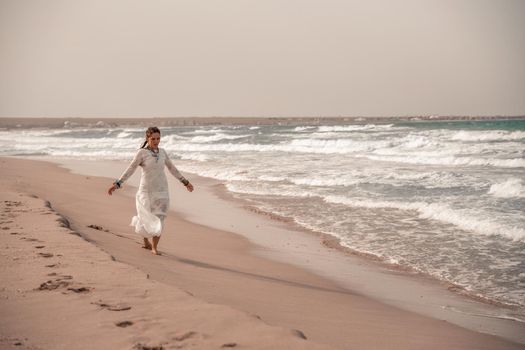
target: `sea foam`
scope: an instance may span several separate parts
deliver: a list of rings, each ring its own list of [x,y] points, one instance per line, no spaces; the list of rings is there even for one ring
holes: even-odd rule
[[[404,210],[414,210],[418,212],[420,218],[436,220],[454,225],[465,230],[485,235],[499,235],[517,241],[525,241],[525,230],[517,227],[507,227],[503,224],[489,219],[485,219],[483,213],[473,214],[464,209],[452,209],[449,205],[442,203],[410,202],[386,201],[380,201],[368,199],[356,199],[333,195],[324,197],[324,200],[328,203],[335,203],[344,204],[353,207],[380,208],[388,208]]]
[[[229,135],[222,133],[215,133],[215,134],[207,136],[195,136],[189,140],[190,142],[197,143],[203,143],[214,142],[222,140],[233,140],[245,138],[252,136],[250,135]]]
[[[454,140],[465,141],[499,141],[520,140],[525,139],[525,131],[501,131],[497,130],[481,131],[469,131],[461,130],[451,135],[450,139]]]
[[[490,189],[489,189],[488,193],[496,197],[507,198],[515,197],[524,198],[525,196],[525,187],[523,184],[521,179],[515,178],[510,178],[502,182],[491,185]]]
[[[355,131],[370,130],[385,129],[389,129],[393,127],[393,124],[383,124],[385,125],[379,124],[367,124],[365,125],[356,125],[334,126],[320,126],[318,127],[318,131],[323,132],[331,132],[336,131],[340,132]]]

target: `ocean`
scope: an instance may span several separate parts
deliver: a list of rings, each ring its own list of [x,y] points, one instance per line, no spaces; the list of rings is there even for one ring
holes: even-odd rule
[[[342,245],[356,252],[374,256],[384,262],[428,275],[451,284],[473,295],[506,304],[525,308],[525,120],[496,120],[492,121],[448,121],[396,122],[388,124],[316,125],[293,126],[275,125],[253,126],[187,126],[162,128],[161,147],[165,148],[181,171],[221,180],[234,196],[263,211],[288,218],[306,229],[338,237]],[[144,138],[144,128],[92,127],[67,127],[56,129],[22,129],[0,130],[0,155],[63,157],[77,159],[130,161]]]

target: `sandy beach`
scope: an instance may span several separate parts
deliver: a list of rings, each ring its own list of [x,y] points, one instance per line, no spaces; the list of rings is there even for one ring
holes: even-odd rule
[[[525,37],[525,1],[290,1],[32,1],[4,0],[0,2],[0,274],[0,350],[82,350],[253,349],[422,350],[525,350]]]
[[[315,349],[319,348],[354,349],[521,349],[523,345],[498,337],[471,331],[444,321],[424,316],[381,303],[357,291],[342,287],[333,281],[292,265],[271,260],[252,252],[257,249],[249,240],[237,234],[192,223],[176,212],[171,212],[166,222],[167,229],[160,243],[161,256],[155,256],[140,247],[141,240],[127,224],[135,209],[131,199],[135,189],[130,185],[111,198],[104,192],[111,180],[107,178],[74,174],[50,162],[2,158],[0,183],[2,194],[2,269],[0,339],[3,348],[51,349],[86,348],[128,349],[133,348],[218,348]]]

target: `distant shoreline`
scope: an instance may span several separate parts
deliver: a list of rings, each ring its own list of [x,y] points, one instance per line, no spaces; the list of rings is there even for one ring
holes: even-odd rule
[[[154,125],[162,127],[179,126],[235,125],[318,125],[370,123],[415,122],[440,121],[466,121],[489,120],[525,120],[525,115],[521,116],[432,116],[360,117],[163,117],[141,118],[58,118],[6,117],[0,118],[0,128],[39,128],[43,127],[50,128],[75,127],[115,127],[148,126]]]

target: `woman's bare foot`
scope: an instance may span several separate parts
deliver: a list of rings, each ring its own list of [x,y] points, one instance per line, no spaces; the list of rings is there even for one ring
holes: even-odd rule
[[[157,255],[161,255],[157,250],[157,246],[159,242],[160,238],[160,236],[153,236],[152,238],[152,242],[153,242],[151,250],[153,254]]]
[[[152,254],[156,255],[160,255],[162,254],[155,249],[153,247],[151,250]]]
[[[151,248],[152,250],[152,246],[147,238],[144,238],[144,246],[143,244],[142,248],[150,250]]]

